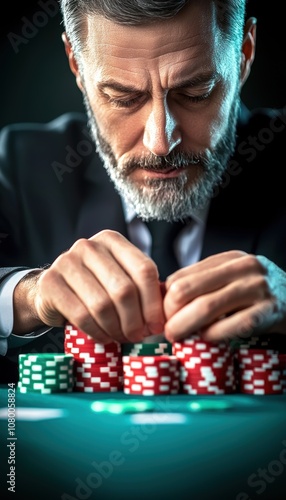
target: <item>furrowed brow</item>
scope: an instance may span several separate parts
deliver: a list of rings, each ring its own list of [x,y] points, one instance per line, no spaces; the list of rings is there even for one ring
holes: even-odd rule
[[[177,90],[188,88],[190,88],[202,85],[213,83],[219,80],[219,76],[218,73],[212,73],[214,72],[210,73],[204,73],[191,78],[187,79],[172,86],[172,89]]]
[[[218,73],[209,72],[207,73],[203,73],[194,77],[185,80],[171,86],[172,89],[176,90],[195,87],[200,85],[204,85],[212,83],[219,79]],[[140,93],[145,91],[132,85],[124,85],[114,80],[108,80],[98,83],[98,89],[102,92],[108,89],[128,94],[135,93]]]
[[[101,82],[98,86],[99,90],[103,92],[108,89],[124,93],[138,93],[143,91],[139,89],[134,86],[130,85],[124,85],[118,82],[112,80],[108,80],[108,81]]]

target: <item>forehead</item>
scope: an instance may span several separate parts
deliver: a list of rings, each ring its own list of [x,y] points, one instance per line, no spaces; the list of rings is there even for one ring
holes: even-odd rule
[[[92,73],[93,77],[97,82],[106,77],[115,77],[119,80],[127,78],[145,78],[152,73],[157,72],[169,79],[179,72],[183,78],[185,73],[209,70],[213,60],[222,53],[221,46],[223,41],[216,20],[214,3],[207,0],[199,0],[189,4],[178,14],[173,19],[158,20],[151,24],[146,24],[135,26],[122,25],[111,21],[99,15],[90,15],[86,18],[85,33],[85,49],[83,55],[83,68]]]

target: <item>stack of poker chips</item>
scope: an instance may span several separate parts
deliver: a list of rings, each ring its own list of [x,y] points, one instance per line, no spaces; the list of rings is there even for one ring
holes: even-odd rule
[[[282,362],[283,358],[277,350],[250,348],[252,349],[239,348],[236,354],[237,362],[239,369],[239,392],[245,394],[261,395],[282,394],[285,389],[285,370]]]
[[[230,394],[236,392],[236,379],[234,359],[229,343],[225,342],[221,342],[216,344],[204,341],[197,335],[195,335],[190,338],[173,344],[173,352],[180,364],[180,372],[181,392],[185,394],[197,395],[218,394]]]
[[[175,356],[160,354],[162,355],[135,356],[123,356],[124,386],[124,394],[150,396],[161,395],[178,394],[180,385],[179,380],[179,374],[180,376],[178,360]]]
[[[122,390],[123,384],[123,370],[121,349],[121,345],[115,341],[108,344],[102,344],[98,343],[92,338],[79,329],[70,324],[66,324],[64,346],[65,353],[71,354],[74,358],[74,392],[81,392],[91,393],[100,392],[117,392]]]
[[[43,353],[35,354],[19,354],[19,376],[18,389],[21,393],[34,392],[42,394],[47,394],[63,392],[72,392],[74,383],[73,373],[74,357],[70,354]]]
[[[243,339],[237,339],[236,343],[236,347],[234,351],[235,361],[237,368],[239,392],[244,394],[261,395],[272,395],[286,393],[286,354],[281,352],[282,343],[280,335],[272,334],[264,334],[259,336],[254,336]]]

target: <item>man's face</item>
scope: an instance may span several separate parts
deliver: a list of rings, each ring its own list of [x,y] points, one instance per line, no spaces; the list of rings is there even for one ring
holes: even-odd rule
[[[93,135],[108,172],[119,191],[143,218],[160,218],[170,220],[188,216],[193,209],[202,208],[211,196],[225,169],[227,161],[233,150],[238,106],[239,76],[237,57],[233,46],[224,41],[217,27],[213,3],[201,0],[190,5],[174,18],[142,26],[125,26],[114,23],[100,16],[90,16],[86,23],[86,47],[82,54],[80,62],[81,85]]]

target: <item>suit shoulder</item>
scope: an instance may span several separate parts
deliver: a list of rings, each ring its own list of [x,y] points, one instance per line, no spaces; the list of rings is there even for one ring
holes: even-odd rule
[[[87,126],[86,116],[84,114],[76,112],[70,112],[61,115],[48,122],[22,122],[10,124],[3,127],[0,133],[2,137],[23,135],[28,136],[37,134],[38,136],[50,134],[58,135],[57,134],[67,135],[70,133],[74,133],[78,132]]]
[[[238,126],[238,131],[239,135],[245,135],[249,133],[263,133],[267,134],[267,129],[270,136],[273,134],[278,137],[281,133],[281,135],[285,134],[286,130],[286,108],[281,108],[259,107],[252,110],[248,110],[245,106],[242,105],[239,117]]]

